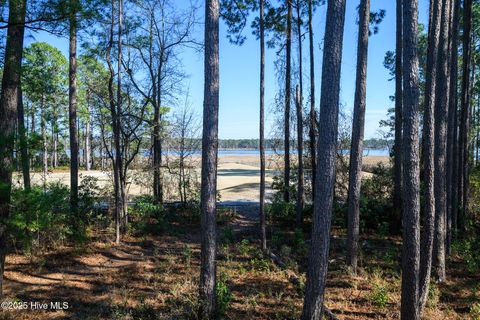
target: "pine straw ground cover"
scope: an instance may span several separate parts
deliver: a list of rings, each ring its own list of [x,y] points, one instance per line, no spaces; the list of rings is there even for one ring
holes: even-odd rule
[[[5,274],[5,296],[3,300],[48,303],[52,301],[68,302],[68,310],[5,310],[0,313],[1,319],[195,319],[199,272],[199,230],[194,224],[185,227],[173,221],[161,235],[129,235],[118,247],[111,242],[112,234],[96,234],[87,245],[79,247],[65,247],[33,256],[14,254],[8,255]],[[219,229],[218,290],[219,306],[227,319],[298,319],[301,312],[304,283],[306,245],[287,232],[277,237],[279,256],[286,261],[288,268],[284,270],[280,268],[258,250],[258,245],[252,237],[252,229],[238,231],[234,220],[228,225],[224,225]],[[350,275],[342,260],[344,237],[343,232],[336,231],[332,243],[332,251],[325,305],[340,319],[399,319],[400,281],[398,267],[400,247],[398,239],[382,240],[373,238],[363,239],[363,252],[360,271],[356,276]],[[480,287],[480,276],[466,270],[458,255],[449,260],[448,277],[446,284],[433,285],[424,319],[479,319]],[[299,275],[299,281],[292,281],[293,274]]]

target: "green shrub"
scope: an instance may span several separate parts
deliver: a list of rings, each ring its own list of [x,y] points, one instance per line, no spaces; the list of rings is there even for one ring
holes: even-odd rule
[[[282,245],[283,241],[283,234],[279,231],[273,231],[271,237],[271,246],[274,247],[279,247]]]
[[[216,285],[216,291],[217,315],[219,316],[223,316],[230,305],[231,303],[232,298],[232,294],[227,284],[228,278],[226,274],[222,273],[218,277]]]
[[[163,232],[165,228],[166,220],[165,222],[166,215],[165,208],[161,205],[155,203],[152,196],[141,196],[136,199],[135,203],[129,212],[132,220],[133,229],[140,233],[145,234],[159,234]]]
[[[480,303],[474,303],[470,308],[470,315],[473,320],[480,320]]]
[[[283,172],[279,175],[273,176],[272,189],[276,191],[273,196],[273,202],[276,202],[284,200],[283,199],[285,188],[284,180],[284,176]],[[296,190],[295,186],[297,185],[296,180],[296,174],[297,170],[292,170],[291,172],[289,189],[289,193],[291,197],[292,202],[295,202]]]
[[[64,241],[74,235],[75,228],[73,223],[75,219],[70,212],[70,192],[67,186],[57,183],[53,183],[45,185],[45,189],[37,186],[33,186],[30,191],[20,190],[14,190],[12,193],[12,210],[7,224],[14,243],[19,246],[24,250],[28,252],[34,247],[48,247]]]
[[[392,207],[393,181],[392,170],[381,163],[372,168],[372,177],[362,180],[360,203],[360,222],[363,229],[373,230],[377,231],[384,236],[398,229],[399,221],[395,211]]]
[[[397,248],[393,246],[391,246],[384,252],[379,252],[381,255],[382,260],[388,264],[394,266],[398,264],[399,258],[399,252]]]
[[[264,272],[270,272],[272,268],[272,264],[270,260],[259,257],[256,257],[250,260],[251,269],[256,270]]]
[[[282,200],[276,200],[266,206],[266,213],[267,219],[274,222],[283,223],[291,223],[295,221],[296,214],[295,207],[295,203],[288,203]]]
[[[389,296],[388,298],[388,293],[387,288],[383,285],[376,283],[375,285],[374,283],[372,290],[369,295],[369,299],[372,304],[380,308],[384,308],[388,302]]]
[[[430,283],[429,288],[427,303],[426,302],[427,307],[432,308],[436,308],[439,302],[440,298],[440,290],[437,284],[433,283]]]
[[[246,239],[242,239],[240,243],[237,244],[237,249],[240,255],[245,256],[249,255],[251,253],[252,249],[250,245],[250,242]]]
[[[184,262],[187,268],[189,268],[191,264],[192,250],[187,244],[185,244],[182,251],[182,255],[184,260]]]
[[[98,223],[102,225],[107,225],[111,218],[108,214],[108,210],[102,210],[99,205],[101,198],[100,189],[98,185],[98,178],[90,176],[86,176],[81,179],[79,187],[79,202],[77,226],[77,230],[80,230],[80,236],[85,233],[85,226],[92,225]]]
[[[228,226],[227,226],[222,229],[221,240],[221,242],[225,244],[230,244],[234,242],[234,233],[232,227]]]
[[[454,253],[460,255],[464,260],[466,264],[468,271],[472,273],[480,272],[480,255],[477,253],[480,252],[480,243],[474,239],[462,239],[464,240],[455,241],[452,245],[452,249]]]

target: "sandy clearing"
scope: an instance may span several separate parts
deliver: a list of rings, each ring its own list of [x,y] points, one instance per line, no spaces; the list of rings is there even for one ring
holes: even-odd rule
[[[260,172],[258,156],[252,155],[227,155],[219,157],[218,175],[217,184],[221,197],[221,201],[258,201],[258,192],[260,184]],[[112,178],[111,173],[97,170],[80,171],[79,175],[81,180],[88,176],[97,178],[100,188],[108,187],[112,185]],[[267,196],[272,193],[271,186],[275,172],[276,163],[279,159],[278,156],[270,155],[267,158],[267,172],[266,176],[267,192]],[[70,182],[69,171],[56,171],[48,173],[47,182],[57,182],[69,186]],[[132,183],[129,187],[129,196],[136,196],[150,193],[150,189],[142,184],[136,183]],[[380,156],[366,156],[362,162],[366,165],[374,165],[377,163],[389,164],[389,158]],[[33,172],[31,178],[33,184],[42,184],[42,174],[38,172]],[[21,176],[18,172],[14,177],[16,185],[21,185]],[[132,177],[138,176],[142,172],[133,170],[130,173]],[[370,176],[366,172],[364,176]],[[197,169],[198,174],[201,169]]]

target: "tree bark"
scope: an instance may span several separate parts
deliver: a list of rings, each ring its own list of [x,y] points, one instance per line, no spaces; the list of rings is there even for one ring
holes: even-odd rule
[[[453,168],[452,177],[452,230],[455,234],[457,230],[458,214],[458,208],[459,198],[458,194],[459,170],[460,149],[458,123],[459,125],[458,102],[458,48],[460,5],[460,0],[454,0],[454,11],[452,37],[452,48],[453,46],[452,54],[451,87],[452,93],[450,103],[452,108],[454,109],[453,114],[454,119],[453,142],[453,162],[452,164]]]
[[[299,85],[296,89],[296,104],[297,126],[297,146],[298,168],[296,204],[296,226],[298,230],[302,228],[303,219],[302,215],[304,206],[304,176],[303,153],[303,76],[302,59],[303,61],[302,46],[301,21],[301,14],[300,9],[301,3],[297,0],[296,6],[297,16],[298,49],[299,71]]]
[[[438,55],[438,75],[436,87],[435,106],[435,175],[434,179],[435,203],[435,229],[433,265],[433,270],[437,281],[441,282],[445,281],[445,249],[447,196],[446,193],[447,188],[446,183],[446,163],[447,119],[449,92],[449,79],[448,74],[449,70],[448,57],[449,7],[450,9],[449,0],[442,0],[441,31],[440,33]]]
[[[52,125],[52,167],[55,168],[58,166],[58,143],[57,134],[55,126],[55,119]]]
[[[322,173],[315,182],[314,209],[312,238],[307,275],[306,290],[302,314],[302,320],[317,320],[321,318],[328,265],[328,259],[334,187],[335,183],[335,162],[337,150],[339,99],[341,67],[345,13],[345,0],[332,0],[328,2],[323,57],[321,99],[320,104],[319,136],[317,148],[322,151],[317,154],[317,171]]]
[[[424,212],[423,231],[421,241],[420,273],[419,292],[420,313],[422,311],[427,300],[431,273],[433,242],[434,238],[435,216],[434,169],[435,171],[434,158],[434,154],[435,120],[434,116],[435,98],[437,78],[437,69],[438,51],[442,5],[441,0],[434,0],[430,2],[430,10],[428,40],[427,65],[426,76],[425,100],[423,126],[424,192]]]
[[[470,103],[470,86],[471,62],[472,50],[471,46],[472,22],[472,0],[464,0],[463,21],[464,25],[463,30],[463,56],[462,77],[461,110],[460,136],[459,165],[459,173],[458,190],[459,206],[460,210],[457,221],[459,230],[464,230],[465,226],[466,199],[466,192],[468,169],[468,135]]]
[[[122,217],[125,217],[125,207],[126,203],[125,194],[125,175],[123,171],[124,168],[123,163],[123,149],[121,143],[121,128],[122,106],[122,79],[121,75],[122,67],[122,43],[123,21],[123,0],[118,0],[118,28],[117,51],[117,84],[116,123],[116,133],[114,133],[115,147],[116,150],[115,155],[116,160],[115,161],[118,168],[118,195],[119,197],[116,210],[116,243],[118,244],[120,241],[121,226],[123,221]]]
[[[477,126],[477,130],[477,131],[475,139],[475,151],[474,149],[475,156],[475,167],[478,167],[479,165],[479,161],[478,154],[480,146],[480,131]],[[478,95],[477,96],[477,108],[476,117],[475,115],[477,125],[480,124],[480,101]]]
[[[298,168],[298,176],[296,202],[296,228],[300,230],[302,229],[302,225],[303,219],[302,215],[304,206],[304,179],[303,156],[303,119],[301,91],[299,86],[297,86],[296,91],[296,101],[297,123],[297,146]]]
[[[358,254],[359,228],[360,212],[359,206],[361,183],[361,179],[363,152],[364,128],[365,122],[366,100],[367,73],[369,28],[370,18],[370,0],[362,0],[360,4],[357,56],[356,87],[355,94],[351,147],[350,151],[348,201],[347,251],[347,263],[351,268],[353,273],[356,273],[357,268]]]
[[[70,21],[69,54],[69,125],[70,147],[70,186],[71,190],[70,201],[71,210],[75,215],[77,213],[78,205],[78,147],[77,124],[77,83],[76,79],[77,67],[76,55],[77,45],[77,21],[76,12],[78,4],[77,0],[70,0],[71,11],[70,16]]]
[[[46,187],[46,183],[48,172],[48,147],[46,131],[45,108],[44,99],[42,95],[41,106],[41,115],[40,123],[43,149],[42,156],[43,177],[42,178],[44,190]]]
[[[419,228],[420,210],[420,192],[419,141],[419,65],[417,52],[418,42],[418,0],[403,0],[403,7],[403,79],[403,130],[402,153],[403,177],[403,239],[402,272],[401,315],[402,320],[420,320],[419,303],[419,280],[420,240]]]
[[[90,106],[89,102],[90,102],[89,92],[87,92],[87,118],[85,126],[85,148],[84,146],[86,156],[85,157],[85,167],[86,171],[90,171],[92,162],[91,157],[92,157],[91,142],[90,137],[91,139],[90,118]]]
[[[162,153],[161,128],[161,76],[163,60],[163,53],[160,56],[160,62],[158,70],[158,87],[159,88],[155,87],[155,92],[157,96],[155,98],[154,109],[154,113],[153,144],[153,154],[154,176],[153,182],[154,184],[154,197],[155,201],[159,204],[163,204],[163,192],[161,174]]]
[[[205,7],[205,23],[204,100],[202,151],[201,192],[201,228],[202,232],[201,245],[200,300],[200,310],[199,314],[201,319],[213,319],[216,311],[215,289],[216,283],[216,211],[217,177],[218,137],[219,84],[219,0],[207,0]]]
[[[312,186],[312,199],[315,192],[316,170],[316,123],[315,100],[315,81],[314,58],[313,28],[313,15],[312,0],[309,0],[308,5],[308,12],[309,20],[308,18],[309,34],[310,72],[310,113],[309,140],[311,168],[312,172],[311,176]]]
[[[403,55],[402,42],[402,28],[403,24],[402,11],[402,0],[396,0],[396,46],[395,69],[395,128],[394,151],[394,182],[393,205],[398,214],[398,219],[401,215],[402,201],[402,122],[403,83],[402,68],[402,59]]]
[[[26,133],[25,118],[23,101],[23,97],[21,88],[21,84],[19,84],[18,89],[18,105],[17,110],[18,132],[20,148],[21,156],[22,173],[23,179],[24,188],[27,192],[31,189],[30,174],[30,161],[28,153],[28,146]]]
[[[292,14],[292,5],[291,0],[286,0],[287,8],[287,18],[286,41],[286,51],[285,96],[284,125],[284,137],[285,135],[284,144],[284,201],[289,203],[290,199],[290,194],[289,190],[290,184],[290,112],[291,90],[291,48]]]
[[[13,155],[15,132],[15,124],[17,116],[17,112],[21,77],[21,65],[23,52],[24,32],[24,25],[26,9],[26,0],[9,0],[9,26],[7,32],[7,36],[4,59],[4,66],[0,99],[0,143],[0,297],[3,292],[3,275],[5,267],[7,232],[7,228],[6,224],[10,213],[10,208],[12,181],[13,159]]]
[[[260,138],[259,142],[260,156],[260,224],[261,244],[262,250],[267,250],[266,233],[265,202],[265,187],[266,183],[265,176],[265,160],[264,121],[264,116],[265,110],[264,103],[265,81],[265,45],[264,22],[264,0],[260,0],[260,133],[259,131]]]
[[[447,168],[449,181],[447,181],[447,187],[449,203],[447,208],[448,222],[448,230],[447,252],[450,252],[451,245],[456,227],[456,216],[458,200],[457,199],[458,154],[457,123],[458,95],[457,91],[458,75],[458,35],[460,0],[452,0],[452,6],[450,38],[451,42],[450,49],[451,54],[450,73],[450,94],[448,115],[449,119],[448,130],[448,140],[447,144],[448,150],[448,163]]]

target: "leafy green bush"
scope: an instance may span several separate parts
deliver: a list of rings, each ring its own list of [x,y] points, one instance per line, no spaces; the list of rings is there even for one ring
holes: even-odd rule
[[[480,303],[474,303],[470,308],[470,315],[473,320],[480,320]]]
[[[105,225],[110,220],[110,216],[108,214],[108,210],[102,210],[99,205],[101,198],[100,189],[98,185],[98,178],[90,176],[84,176],[81,180],[79,187],[79,208],[77,225],[81,227],[97,223],[101,223]]]
[[[218,278],[217,280],[216,287],[216,291],[217,315],[219,316],[223,316],[230,305],[231,303],[232,298],[232,294],[227,284],[228,278],[227,274],[221,273]]]
[[[235,238],[234,233],[232,227],[228,226],[227,226],[222,229],[221,238],[221,242],[225,244],[229,244],[233,243]]]
[[[139,233],[152,234],[158,234],[164,231],[165,227],[165,222],[166,212],[163,206],[159,204],[156,204],[152,196],[141,196],[137,198],[133,207],[129,211],[130,216],[132,217],[132,221],[133,229]]]
[[[250,260],[250,265],[252,269],[252,270],[256,270],[264,272],[270,272],[273,268],[273,266],[270,260],[262,258],[263,257],[255,257]]]
[[[276,202],[283,201],[283,197],[285,188],[284,177],[283,172],[279,175],[273,176],[272,189],[276,191],[273,196],[273,202]],[[292,170],[291,173],[292,173],[289,188],[289,193],[291,197],[292,202],[295,202],[296,190],[295,186],[297,185],[296,182],[296,176],[295,174],[296,170]]]
[[[290,224],[291,222],[295,221],[296,214],[295,207],[295,203],[288,203],[282,200],[274,200],[271,204],[266,205],[266,216],[268,220],[280,223],[286,223]]]
[[[383,236],[399,230],[397,226],[401,225],[398,217],[392,207],[393,179],[391,168],[386,167],[381,163],[368,168],[372,174],[371,177],[362,179],[360,198],[359,202],[360,210],[360,226],[362,230],[371,230],[379,232]],[[345,228],[347,227],[348,202],[344,199],[336,199],[333,205],[333,212],[332,221],[333,225]]]
[[[237,250],[241,256],[248,256],[252,251],[252,247],[251,249],[250,242],[246,239],[242,239],[237,245]]]
[[[93,223],[98,216],[100,211],[98,207],[99,196],[98,179],[88,176],[83,178],[79,186],[78,212],[71,212],[70,203],[70,190],[67,186],[60,183],[49,183],[44,186],[33,186],[29,191],[22,189],[15,189],[12,193],[12,209],[8,222],[9,232],[15,246],[28,252],[35,248],[41,247],[46,248],[68,241],[81,244],[86,238],[86,226]]]
[[[437,308],[437,306],[440,300],[440,290],[437,284],[432,282],[429,287],[428,297],[426,305],[430,308]]]
[[[384,308],[388,302],[389,297],[388,294],[387,288],[383,285],[377,283],[373,286],[372,290],[369,295],[369,299],[372,304],[380,308]]]
[[[385,234],[387,233],[392,225],[397,223],[391,205],[391,200],[393,189],[393,179],[390,168],[387,168],[381,164],[376,165],[372,170],[373,175],[369,178],[363,180],[362,182],[360,202],[360,221],[364,229],[371,229],[381,231]]]
[[[58,183],[46,184],[45,189],[34,185],[29,192],[21,189],[12,191],[12,210],[8,222],[9,234],[12,236],[15,246],[20,245],[21,249],[29,252],[35,247],[47,247],[66,240],[74,234],[73,222],[75,218],[70,213],[70,192],[67,186]]]
[[[469,190],[469,207],[468,211],[469,215],[467,223],[472,230],[474,234],[479,231],[480,227],[480,167],[476,167],[471,173],[470,178],[469,185],[470,183]]]
[[[185,264],[186,267],[189,268],[191,264],[192,250],[187,244],[185,244],[182,251],[182,254]]]
[[[468,271],[472,273],[480,272],[480,255],[478,254],[480,251],[480,243],[475,239],[464,239],[456,241],[452,244],[452,251],[456,254],[460,255],[464,260],[466,264]]]

